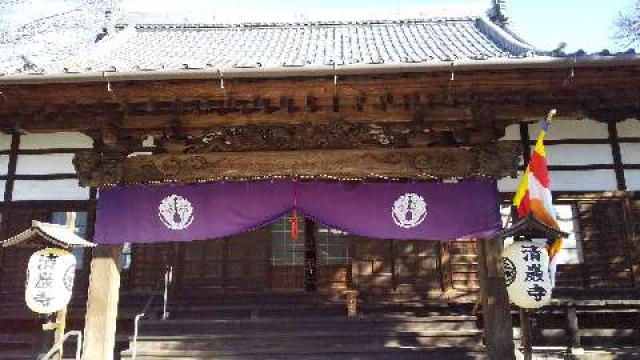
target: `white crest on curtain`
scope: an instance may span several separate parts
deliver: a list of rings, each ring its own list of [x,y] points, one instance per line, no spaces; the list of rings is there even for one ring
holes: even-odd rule
[[[193,208],[191,202],[185,198],[175,194],[172,195],[165,197],[161,202],[158,209],[159,211],[158,215],[163,224],[168,228],[172,230],[182,230],[188,228],[194,220]]]
[[[423,197],[415,193],[406,193],[399,197],[394,203],[392,209],[392,217],[397,226],[408,229],[420,225],[425,219],[427,212],[427,205]]]

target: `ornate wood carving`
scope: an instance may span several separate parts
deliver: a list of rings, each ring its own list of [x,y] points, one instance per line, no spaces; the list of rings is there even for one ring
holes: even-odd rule
[[[490,147],[466,148],[381,149],[294,151],[231,152],[194,154],[162,154],[127,157],[123,155],[86,152],[79,152],[73,160],[82,185],[99,187],[111,184],[123,184],[166,182],[183,183],[224,179],[235,180],[266,177],[315,177],[331,179],[367,179],[386,178],[413,179],[436,179],[482,177],[500,178],[515,174],[518,160],[518,144],[513,142],[501,142]]]
[[[170,152],[202,153],[224,151],[264,151],[328,149],[387,148],[464,145],[494,142],[498,140],[500,134],[490,126],[480,130],[460,128],[454,132],[444,129],[435,129],[414,123],[410,124],[358,124],[339,122],[323,124],[312,124],[308,123],[295,125],[233,126],[216,127],[204,131],[201,135],[179,140],[169,134],[169,139],[160,142],[162,148]]]

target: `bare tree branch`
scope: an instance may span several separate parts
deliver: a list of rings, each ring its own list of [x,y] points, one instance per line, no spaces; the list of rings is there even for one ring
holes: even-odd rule
[[[621,12],[616,21],[617,32],[615,37],[622,46],[627,46],[640,45],[640,0],[637,0],[633,8],[626,12]]]

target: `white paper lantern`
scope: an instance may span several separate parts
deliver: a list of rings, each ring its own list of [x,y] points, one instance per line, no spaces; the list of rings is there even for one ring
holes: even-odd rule
[[[25,296],[27,306],[34,312],[45,314],[56,312],[64,308],[70,300],[72,293],[72,289],[75,273],[76,259],[70,252],[57,248],[47,248],[36,252],[30,258],[28,263],[27,278]]]
[[[519,307],[524,308],[539,308],[549,303],[551,298],[552,288],[548,270],[549,262],[549,258],[545,247],[530,241],[516,241],[505,249],[503,253],[503,262],[506,286],[510,300]]]

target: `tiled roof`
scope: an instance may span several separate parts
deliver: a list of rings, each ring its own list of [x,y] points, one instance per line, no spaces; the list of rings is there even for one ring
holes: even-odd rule
[[[52,72],[60,72],[63,68],[55,66],[75,56],[92,48],[97,34],[105,24],[105,11],[114,7],[119,0],[48,0],[44,2],[36,0],[0,0],[0,74],[27,73],[43,71]]]
[[[471,17],[377,21],[285,23],[200,24],[186,25],[157,24],[126,26],[116,33],[106,37],[82,55],[44,67],[46,72],[61,72],[64,68],[72,72],[99,71],[124,71],[210,67],[215,69],[301,67],[311,65],[384,64],[420,63],[529,57],[538,54],[535,49],[482,16]],[[16,69],[4,69],[5,73],[14,73]]]
[[[589,54],[582,52],[564,54],[561,48],[553,51],[541,51],[530,45],[504,25],[500,26],[477,9],[466,13],[459,11],[438,13],[434,11],[381,12],[354,17],[332,12],[317,18],[306,18],[297,22],[240,22],[228,19],[219,24],[169,24],[157,23],[111,27],[108,35],[96,37],[105,22],[95,14],[112,7],[120,0],[79,0],[83,6],[60,9],[59,14],[41,18],[10,32],[0,32],[0,82],[55,82],[64,79],[93,81],[97,78],[179,78],[193,76],[241,76],[322,76],[341,73],[374,73],[378,71],[410,71],[420,68],[447,68],[451,66],[483,67],[528,65],[537,66],[566,66],[570,63],[617,60],[638,62],[640,57],[629,51],[622,54],[601,53]],[[35,0],[10,0],[26,7]],[[387,20],[361,20],[378,16]],[[67,0],[57,0],[65,4]]]
[[[112,40],[116,45],[105,43],[104,48],[99,47],[89,55],[93,60],[84,65],[94,68],[104,68],[114,65],[118,70],[135,68],[148,69],[210,66],[216,68],[243,67],[266,67],[345,64],[409,63],[463,59],[483,59],[501,57],[520,57],[528,55],[533,49],[527,45],[509,37],[496,26],[481,18],[461,18],[453,19],[361,22],[357,23],[265,24],[215,25],[189,25],[183,26],[161,25],[141,25],[115,36]]]

